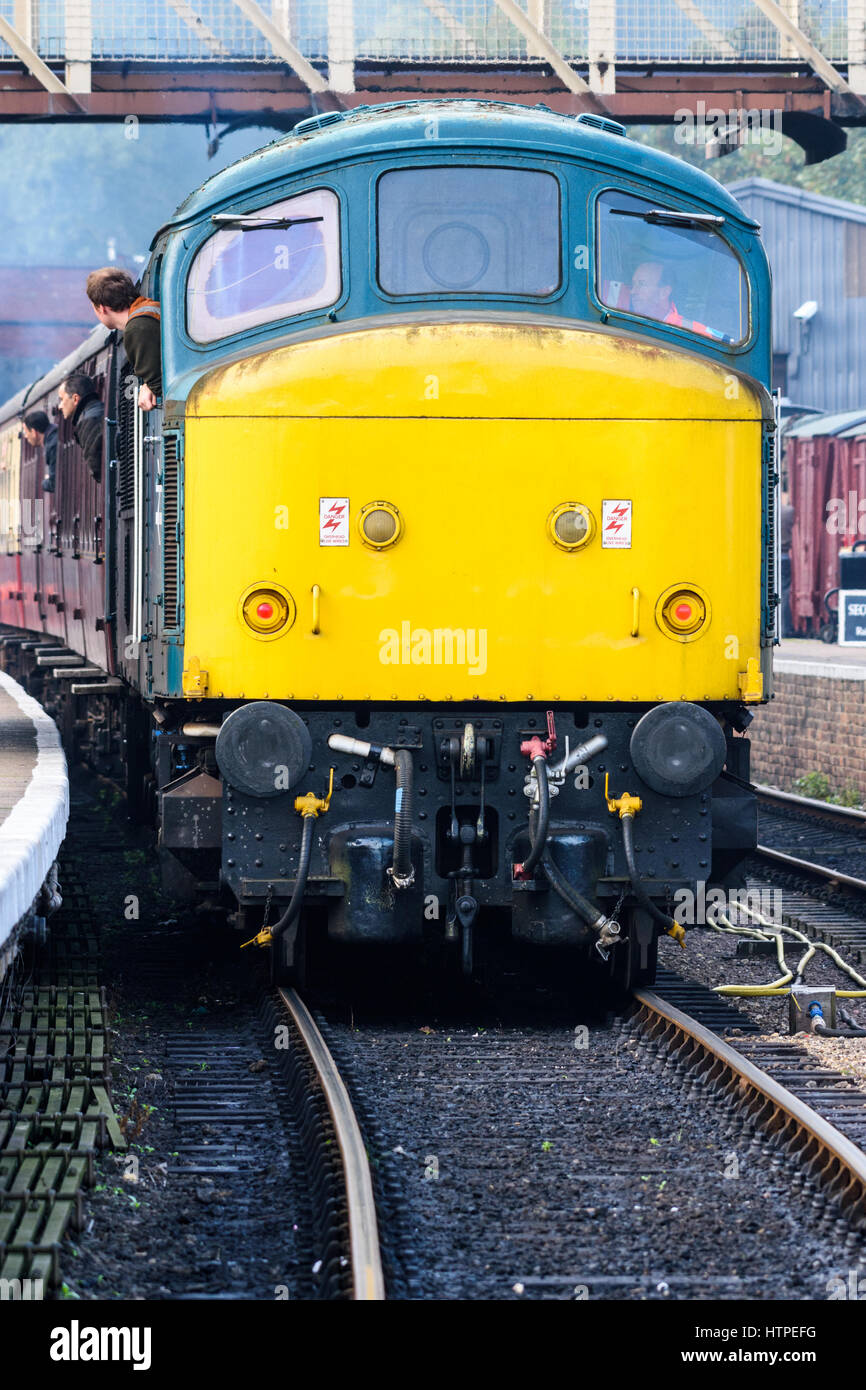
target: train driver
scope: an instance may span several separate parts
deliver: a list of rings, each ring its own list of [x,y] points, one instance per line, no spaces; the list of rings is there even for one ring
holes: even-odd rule
[[[86,291],[98,320],[110,329],[122,330],[124,347],[133,373],[142,381],[137,404],[144,410],[153,409],[162,393],[160,308],[158,302],[140,295],[130,275],[120,267],[109,266],[90,272],[86,284]]]
[[[673,301],[672,275],[663,262],[658,260],[648,260],[636,265],[630,284],[616,285],[612,283],[609,291],[616,307],[630,311],[641,316],[688,329],[706,336],[725,338],[704,324],[697,321],[684,319]]]

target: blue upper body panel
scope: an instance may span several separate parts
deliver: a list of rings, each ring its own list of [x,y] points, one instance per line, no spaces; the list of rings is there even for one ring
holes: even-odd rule
[[[727,364],[770,388],[770,273],[755,223],[723,187],[695,167],[623,137],[538,108],[466,101],[441,101],[357,109],[319,128],[282,138],[214,176],[190,196],[156,237],[147,282],[148,292],[158,294],[163,304],[164,377],[169,413],[182,404],[197,379],[210,368],[311,334],[342,332],[373,319],[438,315],[540,315],[635,333]],[[466,163],[548,171],[559,179],[562,228],[562,281],[555,293],[542,298],[517,295],[430,293],[395,298],[378,287],[376,265],[376,185],[383,172],[397,168]],[[186,279],[196,253],[215,230],[212,215],[229,211],[249,213],[302,191],[331,188],[339,199],[343,286],[338,300],[325,308],[279,320],[207,345],[194,343],[186,328]],[[720,233],[740,259],[748,278],[751,324],[749,336],[738,346],[726,345],[664,322],[642,321],[600,303],[595,283],[596,198],[610,188],[650,200],[659,207],[725,218]]]

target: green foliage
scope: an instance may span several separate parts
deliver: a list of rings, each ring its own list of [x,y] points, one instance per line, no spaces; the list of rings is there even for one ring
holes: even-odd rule
[[[829,780],[825,774],[814,771],[795,779],[794,789],[800,795],[817,800],[828,800],[831,790]]]
[[[812,771],[796,779],[793,785],[794,791],[803,796],[833,804],[846,807],[862,807],[863,798],[856,788],[849,785],[839,791],[833,791],[828,777],[824,773]]]
[[[708,160],[701,145],[677,142],[675,126],[631,126],[628,133],[631,138],[675,156],[703,170],[724,185],[748,178],[758,177],[801,188],[815,193],[866,205],[866,129],[852,128],[847,131],[848,143],[845,151],[816,165],[806,166],[803,148],[783,136],[779,153],[751,143],[728,155]]]
[[[828,797],[828,801],[833,804],[845,807],[858,808],[862,806],[862,799],[858,791],[851,786],[847,786],[844,790]]]

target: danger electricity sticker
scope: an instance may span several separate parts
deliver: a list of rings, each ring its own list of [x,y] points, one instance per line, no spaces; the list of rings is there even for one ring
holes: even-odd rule
[[[349,542],[349,498],[321,497],[320,501],[319,524],[319,542],[321,546],[347,546]]]
[[[602,500],[602,548],[631,548],[632,524],[632,500]]]

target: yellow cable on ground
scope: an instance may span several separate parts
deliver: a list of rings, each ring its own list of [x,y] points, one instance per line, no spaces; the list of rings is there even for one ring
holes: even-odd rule
[[[719,911],[717,918],[708,921],[708,925],[720,933],[740,936],[767,941],[775,939],[778,964],[785,974],[766,985],[723,985],[715,987],[713,992],[729,996],[758,997],[789,994],[787,986],[794,979],[801,979],[806,967],[819,950],[824,952],[842,972],[863,988],[855,991],[836,991],[838,998],[866,998],[866,980],[827,943],[811,941],[809,937],[791,926],[772,923],[745,904],[739,904],[739,910],[760,924],[757,928],[736,926]],[[807,948],[797,966],[796,975],[788,968],[784,953],[783,932]]]
[[[775,939],[778,965],[783,973],[779,978],[766,985],[723,985],[715,987],[713,992],[725,995],[741,995],[749,997],[755,997],[769,994],[788,993],[783,988],[793,980],[794,975],[787,965],[784,952],[784,944],[780,929],[776,928],[771,931],[764,930],[760,934],[760,939],[767,940]],[[718,916],[725,927],[734,934],[744,934],[720,912]],[[772,926],[768,922],[766,926]]]

